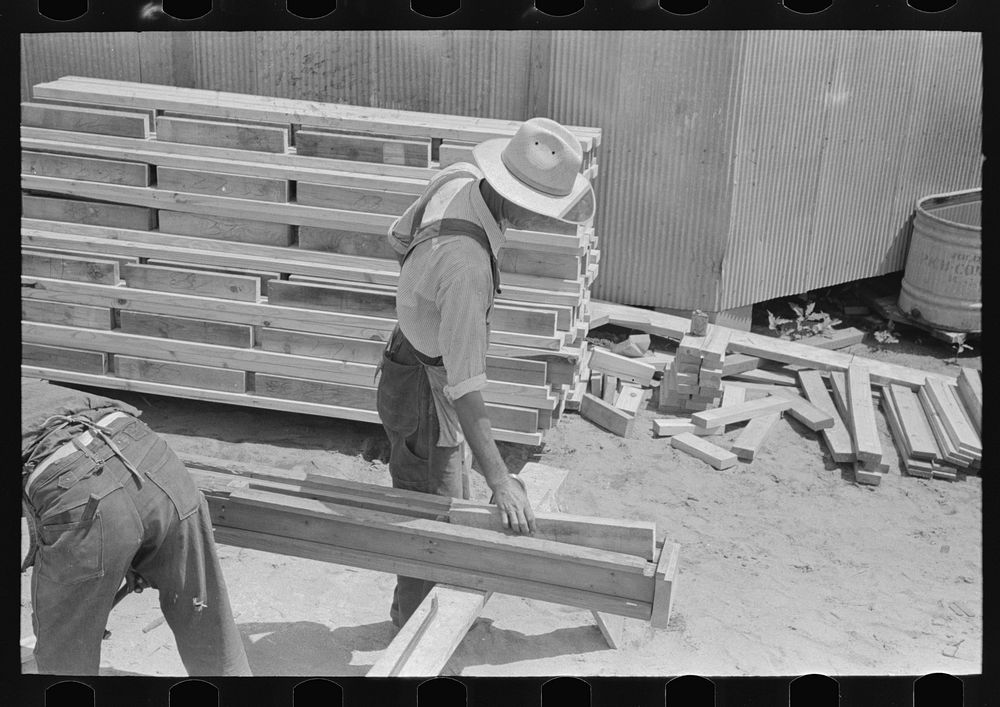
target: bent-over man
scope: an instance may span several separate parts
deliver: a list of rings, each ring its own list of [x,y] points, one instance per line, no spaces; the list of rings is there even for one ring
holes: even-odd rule
[[[34,655],[40,673],[87,675],[98,674],[102,639],[119,585],[158,588],[161,610],[176,639],[182,662],[190,675],[247,676],[250,670],[242,640],[235,624],[214,543],[208,505],[182,463],[162,438],[139,419],[140,411],[123,402],[32,379],[21,378],[22,439],[22,502],[32,544],[22,570],[34,565],[31,581],[32,622],[36,639]]]

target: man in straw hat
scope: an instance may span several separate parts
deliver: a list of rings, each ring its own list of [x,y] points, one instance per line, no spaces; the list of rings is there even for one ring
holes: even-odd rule
[[[389,238],[401,264],[396,303],[398,324],[387,345],[380,366],[377,408],[391,444],[389,465],[394,487],[453,497],[463,497],[464,443],[468,444],[500,510],[503,525],[523,534],[534,532],[534,516],[522,484],[509,472],[496,446],[481,392],[487,383],[486,362],[494,294],[501,292],[497,258],[507,227],[533,214],[577,224],[591,219],[595,203],[591,185],[580,173],[582,153],[578,140],[563,126],[544,117],[524,121],[513,137],[485,141],[473,149],[474,164],[454,164],[436,174],[421,197],[390,227]],[[433,586],[432,582],[399,576],[390,613],[395,625],[402,626]]]

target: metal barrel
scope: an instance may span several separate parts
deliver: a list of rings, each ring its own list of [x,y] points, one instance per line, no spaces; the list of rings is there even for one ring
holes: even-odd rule
[[[938,329],[957,332],[981,332],[982,285],[981,280],[981,217],[982,189],[976,189],[928,196],[918,201],[914,214],[912,232],[898,304],[903,312]]]

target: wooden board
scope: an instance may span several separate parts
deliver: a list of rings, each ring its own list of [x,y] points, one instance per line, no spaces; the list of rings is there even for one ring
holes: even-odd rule
[[[205,366],[186,364],[128,356],[114,356],[114,374],[125,379],[150,381],[210,390],[216,390],[234,393],[242,393],[247,391],[246,380],[247,374],[243,371],[227,369],[214,366]]]
[[[506,245],[498,254],[498,263],[501,271],[507,273],[518,273],[549,278],[571,280],[577,278],[580,274],[581,263],[579,256],[548,253],[516,248]]]
[[[922,460],[914,459],[910,454],[906,435],[900,423],[899,412],[889,388],[882,388],[880,402],[890,430],[890,435],[897,450],[902,469],[909,475],[924,478],[933,478],[932,460]]]
[[[272,281],[280,279],[281,273],[275,271],[265,272],[240,268],[218,267],[201,264],[192,264],[181,261],[149,258],[145,264],[159,266],[172,267],[186,270],[251,277],[256,278],[260,284],[260,295],[266,298],[268,285]]]
[[[290,330],[262,327],[260,331],[259,344],[263,350],[280,352],[288,354],[372,364],[379,364],[385,347],[385,342],[348,337],[333,336]]]
[[[168,167],[158,167],[156,175],[158,188],[186,193],[209,194],[265,202],[281,203],[289,201],[289,182],[275,179]]]
[[[672,613],[673,603],[675,599],[680,547],[678,543],[664,543],[656,566],[653,605],[651,611],[650,624],[654,629],[667,627]]]
[[[635,417],[616,408],[587,392],[582,399],[580,411],[581,416],[606,430],[623,437],[630,437],[635,421]]]
[[[161,209],[158,212],[159,232],[262,245],[286,247],[294,244],[294,234],[292,226],[285,224],[213,216]]]
[[[377,554],[388,554],[407,559],[431,559],[435,563],[463,569],[471,574],[495,574],[616,597],[641,603],[651,603],[653,597],[652,572],[647,573],[647,562],[638,557],[525,536],[511,536],[500,532],[370,510],[330,504],[317,500],[255,490],[240,490],[230,495],[222,507],[211,504],[213,525],[269,532],[279,535]]]
[[[653,420],[653,428],[654,436],[659,437],[668,437],[683,433],[687,433],[694,434],[698,436],[712,436],[721,434],[726,430],[724,425],[706,429],[699,427],[685,418],[660,418]]]
[[[724,362],[729,341],[733,330],[719,326],[709,326],[708,333],[701,353],[704,363],[710,366],[722,366]]]
[[[785,413],[793,417],[813,431],[818,431],[833,428],[835,424],[835,418],[833,414],[819,408],[797,394],[789,388],[786,393],[779,393],[779,395],[786,395],[792,404]]]
[[[84,224],[141,230],[147,231],[157,228],[156,210],[146,207],[84,200],[22,194],[21,201],[23,218],[47,219]]]
[[[770,396],[770,397],[749,401],[725,408],[717,408],[694,413],[691,418],[694,423],[704,428],[708,428],[739,422],[770,413],[780,412],[789,408],[794,402],[784,397]]]
[[[975,458],[962,452],[955,446],[933,402],[928,395],[925,388],[918,391],[918,398],[926,415],[928,423],[932,431],[939,449],[941,458],[948,463],[963,468],[970,466]]]
[[[151,174],[150,165],[139,163],[27,151],[21,153],[21,167],[22,173],[66,179],[73,179],[139,186],[149,186]]]
[[[882,450],[875,421],[875,417],[870,376],[867,368],[859,364],[852,364],[847,370],[845,378],[847,397],[846,401],[855,453],[859,463],[880,463],[882,456]]]
[[[649,522],[612,519],[557,513],[536,512],[536,531],[532,537],[631,555],[652,561],[655,547],[655,524]],[[514,531],[503,529],[499,509],[495,506],[455,501],[449,514],[449,520],[452,524],[492,530],[510,535],[517,535]]]
[[[852,462],[856,460],[851,434],[836,406],[819,372],[814,370],[803,370],[798,372],[799,381],[805,395],[811,404],[830,417],[834,421],[832,425],[821,430],[825,443],[833,461],[837,463]]]
[[[589,365],[592,370],[612,375],[620,379],[627,380],[643,386],[651,385],[656,368],[639,360],[615,354],[601,347],[593,347]]]
[[[752,461],[769,433],[780,418],[780,413],[769,413],[763,416],[752,419],[741,431],[729,449],[742,461]]]
[[[225,323],[185,317],[177,317],[124,310],[119,313],[119,329],[125,333],[146,336],[206,343],[243,348],[252,348],[254,344],[253,328],[249,325]]]
[[[305,250],[313,250],[334,253],[375,258],[394,259],[396,254],[386,237],[374,234],[309,226],[299,226],[298,231],[298,247]]]
[[[269,292],[268,300],[270,304],[338,311],[377,317],[395,317],[395,298],[392,294],[350,287],[337,287],[305,282],[281,281],[273,284]]]
[[[589,393],[599,398],[604,399],[603,388],[604,375],[598,372],[593,372],[590,374],[589,385]]]
[[[700,459],[720,470],[733,466],[737,461],[737,456],[733,453],[690,433],[682,433],[671,437],[672,446]]]
[[[21,250],[21,274],[41,277],[109,285],[118,285],[120,278],[119,265],[118,261],[87,258],[25,250]]]
[[[617,377],[610,375],[604,375],[603,378],[601,400],[605,402],[613,405],[614,401],[617,396],[619,382]]]
[[[933,460],[939,457],[939,450],[926,416],[916,394],[907,387],[893,384],[884,392],[891,404],[902,435],[902,443],[908,456],[916,460]]]
[[[296,185],[296,201],[301,204],[339,209],[395,215],[401,215],[416,199],[414,194],[388,191],[368,190],[325,184],[318,184],[299,181]]]
[[[289,146],[289,131],[285,129],[265,126],[255,126],[231,122],[161,116],[156,117],[156,141],[212,146],[273,153],[285,153]]]
[[[971,419],[978,434],[982,435],[982,423],[983,389],[980,371],[962,366],[957,381],[959,395]]]
[[[296,154],[346,160],[423,167],[430,167],[431,139],[418,140],[378,138],[322,132],[299,129],[295,133]]]
[[[48,368],[93,374],[103,374],[107,369],[107,353],[75,349],[59,346],[44,345],[22,342],[21,347],[21,364],[26,366]]]
[[[261,373],[254,373],[254,392],[258,395],[320,404],[331,405],[374,411],[376,407],[376,390],[372,387],[357,386]]]
[[[150,265],[123,265],[121,274],[129,288],[198,295],[247,302],[257,302],[260,298],[260,280],[255,277],[190,270],[181,268]]]
[[[145,139],[149,137],[149,120],[147,115],[118,110],[35,103],[21,103],[21,124],[26,126],[78,132],[126,136]]]
[[[113,310],[109,307],[99,307],[75,304],[21,299],[21,316],[23,320],[77,327],[110,330],[114,325],[114,319]]]
[[[723,390],[722,398],[719,407],[723,408],[731,407],[746,402],[746,388],[735,386],[726,386]]]
[[[939,415],[954,445],[961,452],[974,458],[982,455],[982,444],[961,408],[956,396],[943,383],[929,378],[924,389]]]

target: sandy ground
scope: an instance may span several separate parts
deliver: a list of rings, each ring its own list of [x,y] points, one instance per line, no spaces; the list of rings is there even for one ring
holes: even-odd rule
[[[654,632],[639,621],[626,624],[626,646],[610,650],[589,612],[515,597],[495,595],[456,652],[444,673],[474,676],[594,675],[866,675],[982,672],[982,485],[978,476],[953,482],[902,477],[884,418],[878,415],[885,457],[892,468],[878,488],[855,485],[847,468],[832,464],[819,436],[791,419],[777,424],[756,460],[720,472],[671,448],[669,440],[651,437],[655,410],[640,410],[633,439],[617,438],[570,412],[551,430],[541,451],[501,444],[512,470],[534,460],[571,470],[558,496],[562,510],[573,513],[656,521],[658,536],[681,544],[676,600],[670,627]],[[252,668],[257,675],[364,675],[393,637],[388,611],[394,579],[390,575],[220,545],[221,560]],[[176,450],[306,470],[316,469],[367,482],[388,484],[384,434],[376,425],[121,393]],[[103,674],[184,675],[172,634],[160,618],[155,590],[126,598],[112,614],[102,656]],[[950,370],[946,345],[905,343],[879,353],[860,343],[849,351],[928,370]],[[28,572],[22,576],[21,636],[31,636]],[[486,500],[487,488],[476,476],[473,497]],[[962,364],[980,368],[980,359],[963,357]],[[731,442],[738,431],[731,428],[721,443]]]

